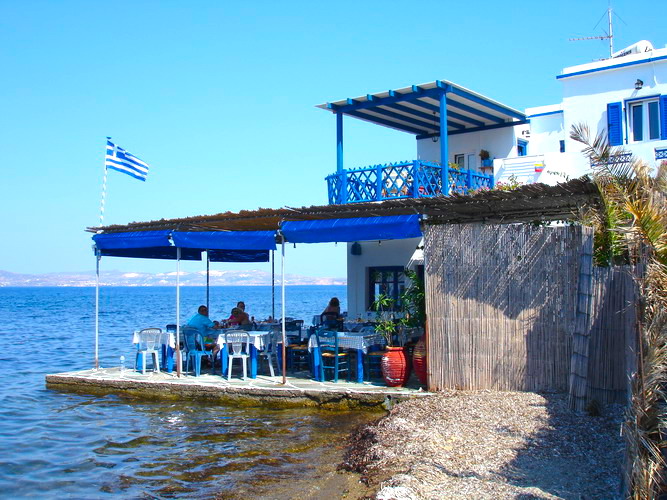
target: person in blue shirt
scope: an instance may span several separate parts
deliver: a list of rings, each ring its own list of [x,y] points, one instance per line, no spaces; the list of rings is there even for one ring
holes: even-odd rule
[[[208,309],[204,304],[198,307],[198,312],[188,321],[187,326],[193,327],[199,330],[203,337],[207,336],[208,332],[212,329],[218,329],[219,327],[218,322],[211,321],[208,316]]]

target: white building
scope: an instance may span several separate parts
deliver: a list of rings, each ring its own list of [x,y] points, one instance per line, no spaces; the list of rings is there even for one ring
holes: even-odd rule
[[[329,204],[339,204],[416,197],[426,197],[485,188],[513,177],[523,183],[541,182],[552,184],[588,173],[590,166],[581,152],[582,146],[568,137],[574,124],[587,124],[593,137],[599,132],[607,136],[611,145],[620,146],[651,164],[667,158],[667,48],[656,49],[648,42],[643,41],[616,53],[613,58],[566,68],[556,77],[563,85],[562,103],[526,109],[523,113],[448,81],[440,81],[328,103],[318,106],[334,113],[337,119],[337,172],[328,176]],[[349,243],[348,248],[348,313],[350,317],[365,317],[375,297],[381,292],[397,297],[406,284],[402,271],[408,264],[419,270],[420,261],[419,238],[399,240]],[[346,169],[343,164],[343,119],[346,115],[416,135],[416,159],[410,162]],[[482,162],[482,152],[488,152],[490,159]]]

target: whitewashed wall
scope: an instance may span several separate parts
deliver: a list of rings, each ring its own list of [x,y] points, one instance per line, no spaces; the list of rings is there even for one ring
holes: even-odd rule
[[[351,255],[350,250],[352,243],[348,243],[347,254],[347,289],[348,317],[355,319],[359,317],[366,317],[366,312],[369,306],[367,303],[368,267],[387,266],[406,266],[410,260],[422,238],[412,238],[401,240],[383,240],[379,245],[377,241],[369,242],[360,242],[362,250],[362,255]]]
[[[509,127],[455,135],[449,137],[449,162],[453,162],[455,154],[474,154],[477,160],[477,166],[479,166],[479,153],[481,149],[488,150],[492,158],[502,158],[516,155],[516,133],[520,134],[521,127]],[[430,139],[417,140],[418,159],[440,162],[440,142],[434,142]]]
[[[656,96],[660,94],[667,94],[667,60],[653,62],[628,66],[562,79],[563,91],[564,128],[566,132],[566,151],[580,151],[582,146],[569,138],[569,132],[573,124],[582,123],[588,124],[593,134],[607,129],[607,103],[622,102],[628,99]],[[625,64],[653,57],[667,56],[667,49],[659,49],[649,53],[644,53],[611,60],[567,68],[563,70],[563,74],[601,67],[611,64]],[[623,143],[626,148],[653,164],[655,156],[654,147],[667,147],[667,141],[656,140],[631,144]],[[644,84],[642,90],[635,90],[634,86],[637,79],[643,80]],[[627,139],[626,117],[624,108],[624,140]]]

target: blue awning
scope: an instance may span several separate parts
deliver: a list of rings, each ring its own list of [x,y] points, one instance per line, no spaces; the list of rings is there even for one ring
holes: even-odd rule
[[[205,250],[275,250],[275,231],[218,231],[196,232],[188,232],[174,231],[172,234],[172,239],[176,247],[187,248],[197,248]]]
[[[211,250],[207,253],[211,262],[269,262],[269,250]]]
[[[130,248],[108,249],[100,249],[100,255],[105,256],[133,258],[157,259],[170,260],[176,260],[177,256],[177,251],[176,247],[147,247],[145,248]],[[181,249],[181,260],[196,261],[202,260],[201,254],[201,250],[197,249]]]
[[[95,234],[93,237],[96,247],[101,250],[114,249],[128,249],[139,248],[162,247],[171,247],[170,237],[171,231],[166,230],[160,231],[143,231],[103,234]]]
[[[172,260],[177,258],[177,248],[181,248],[181,260],[201,260],[201,251],[210,250],[209,255],[211,262],[269,262],[269,250],[275,249],[275,233],[271,231],[200,232],[183,232],[167,230],[162,231],[143,231],[103,234],[97,234],[92,237],[96,247],[102,256],[109,256],[135,258],[162,259]]]
[[[353,218],[301,221],[287,221],[282,223],[281,231],[288,242],[301,243],[336,242],[342,242],[401,239],[417,237],[421,237],[422,233],[419,224],[419,214],[409,215],[358,218]]]

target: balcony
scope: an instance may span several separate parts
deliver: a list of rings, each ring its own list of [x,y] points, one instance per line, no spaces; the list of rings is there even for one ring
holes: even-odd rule
[[[445,172],[439,163],[416,160],[345,170],[326,176],[329,204],[341,204],[409,198],[432,197],[454,193],[465,194],[483,188],[491,189],[494,185],[493,175],[485,175],[475,171],[446,167]],[[443,179],[448,180],[443,190]]]

